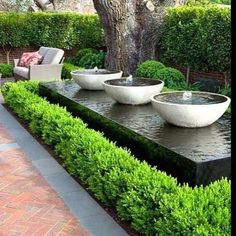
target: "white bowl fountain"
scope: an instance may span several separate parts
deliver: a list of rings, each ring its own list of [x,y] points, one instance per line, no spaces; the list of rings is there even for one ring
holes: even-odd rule
[[[149,103],[151,101],[150,99],[152,95],[160,93],[160,92],[164,85],[164,82],[160,80],[149,79],[145,78],[133,78],[132,75],[131,75],[126,78],[117,79],[104,81],[103,84],[105,90],[108,95],[118,102],[122,104],[138,105],[143,104]]]
[[[153,106],[162,118],[167,121],[167,122],[177,126],[184,127],[194,128],[207,126],[213,123],[222,116],[228,107],[230,103],[231,99],[226,96],[214,93],[202,92],[178,91],[180,92],[166,92],[152,96],[151,101]]]
[[[81,88],[89,90],[104,90],[103,86],[103,82],[106,80],[111,80],[121,78],[122,74],[122,71],[111,71],[104,69],[99,69],[96,67],[93,69],[88,69],[73,71],[71,73],[73,79]]]

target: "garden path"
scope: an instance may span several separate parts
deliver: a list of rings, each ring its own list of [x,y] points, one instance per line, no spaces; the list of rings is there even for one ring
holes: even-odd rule
[[[54,159],[15,119],[1,104],[3,100],[0,103],[0,236],[21,236],[41,236],[45,235],[76,236],[86,236],[90,235],[99,236],[129,236],[106,212]]]

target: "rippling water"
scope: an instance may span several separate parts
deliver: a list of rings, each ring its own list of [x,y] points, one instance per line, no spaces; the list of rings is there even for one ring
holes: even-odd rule
[[[113,100],[103,91],[89,91],[80,89],[78,85],[73,82],[68,82],[59,86],[52,83],[47,86],[50,87],[67,97],[72,99],[106,117],[111,119],[132,130],[178,153],[196,161],[204,161],[223,158],[231,156],[231,132],[230,134],[231,125],[230,116],[224,116],[213,124],[207,127],[190,129],[188,128],[182,128],[171,125],[162,120],[155,110],[153,109],[151,104],[138,106],[124,105],[117,103]]]
[[[221,96],[207,94],[201,93],[192,93],[192,97],[188,99],[184,100],[183,98],[183,94],[182,92],[180,93],[170,93],[162,94],[155,96],[155,98],[157,101],[169,103],[180,104],[199,105],[207,105],[221,103],[226,101],[226,98]]]

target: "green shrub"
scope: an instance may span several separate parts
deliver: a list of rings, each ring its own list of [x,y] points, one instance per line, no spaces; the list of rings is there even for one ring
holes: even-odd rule
[[[2,74],[2,78],[9,77],[13,76],[13,66],[9,64],[0,64],[0,74]]]
[[[216,4],[222,4],[229,5],[231,4],[231,0],[188,0],[187,3],[188,6],[199,6],[203,5]]]
[[[185,5],[190,6],[196,6],[209,5],[211,0],[187,0],[187,4]]]
[[[170,67],[165,67],[165,68],[158,70],[155,74],[153,78],[163,80],[165,84],[168,88],[175,88],[180,85],[183,85],[185,82],[185,78],[183,74],[178,70]]]
[[[230,84],[228,84],[226,85],[221,87],[218,92],[223,95],[230,97],[231,97],[231,88]]]
[[[231,227],[230,221],[231,215],[230,208],[231,202],[230,187],[227,180],[222,179],[221,181],[216,181],[205,187],[196,187],[193,189],[187,186],[178,187],[178,191],[170,194],[165,194],[160,202],[159,216],[154,225],[155,231],[160,233],[157,235],[174,235],[178,236],[183,235],[209,236],[207,235],[222,236],[230,235]]]
[[[88,53],[82,57],[79,62],[79,64],[80,66],[85,68],[87,69],[91,69],[95,67],[102,68],[104,68],[104,62],[105,58],[103,53],[96,54],[94,53]]]
[[[70,72],[72,71],[81,69],[81,67],[73,65],[73,64],[66,62],[64,62],[62,70],[62,74],[61,75],[62,79],[70,79],[72,78]]]
[[[206,71],[215,71],[222,72],[227,71],[230,67],[231,37],[231,24],[230,9],[215,6],[195,7],[190,7],[182,6],[184,7],[170,8],[168,9],[168,13],[165,19],[165,26],[162,33],[160,44],[161,47],[159,60],[166,64],[178,65],[183,66],[188,66],[192,69]]]
[[[36,134],[41,135],[43,140],[54,147],[57,154],[61,157],[63,164],[72,175],[79,176],[84,183],[88,184],[89,188],[97,197],[107,205],[111,205],[117,208],[119,216],[123,219],[129,220],[134,228],[144,235],[214,235],[219,236],[230,235],[230,181],[226,180],[217,181],[205,187],[195,187],[194,189],[187,186],[179,186],[174,178],[134,158],[129,151],[118,147],[113,143],[108,140],[100,133],[86,127],[82,120],[78,118],[73,118],[65,109],[50,103],[36,94],[38,83],[34,82],[18,82],[16,83],[7,83],[3,85],[2,92],[6,102],[22,119],[25,119]]]
[[[163,63],[153,60],[148,60],[138,65],[138,66],[135,72],[135,75],[139,77],[153,78],[158,70],[159,70],[165,67]]]
[[[89,53],[93,53],[97,54],[99,52],[95,49],[91,48],[86,48],[79,50],[76,54],[76,55],[73,60],[73,63],[76,65],[80,65],[80,63],[79,63],[82,57]]]

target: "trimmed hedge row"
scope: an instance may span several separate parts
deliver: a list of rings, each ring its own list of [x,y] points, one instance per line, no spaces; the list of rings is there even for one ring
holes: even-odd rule
[[[186,7],[186,6],[174,8],[170,8],[166,17],[161,39],[160,44],[161,47],[159,60],[167,64],[171,64],[183,66],[189,66],[193,69],[207,71],[216,71],[223,72],[230,69],[231,36],[231,22],[230,9],[214,6],[210,6]]]
[[[34,45],[38,46],[41,45],[66,49],[70,49],[74,47],[78,47],[83,48],[87,47],[100,48],[104,47],[104,35],[97,15],[90,15],[74,13],[4,13],[0,12],[0,46],[17,47],[21,46]]]
[[[151,167],[145,162],[141,162],[132,156],[129,151],[118,147],[113,143],[108,140],[100,133],[89,128],[78,118],[74,118],[66,110],[66,109],[50,103],[37,95],[39,85],[35,82],[19,82],[15,83],[7,83],[1,88],[6,102],[20,117],[28,122],[32,131],[41,136],[46,143],[53,146],[57,154],[62,158],[64,165],[71,174],[75,176],[79,176],[82,181],[87,184],[96,197],[106,204],[116,207],[119,215],[122,219],[129,220],[134,228],[144,235],[213,235],[223,236],[230,235],[230,181],[223,179],[215,182],[205,187],[198,187],[192,188],[187,185],[180,186],[175,179],[169,176],[153,167]]]

